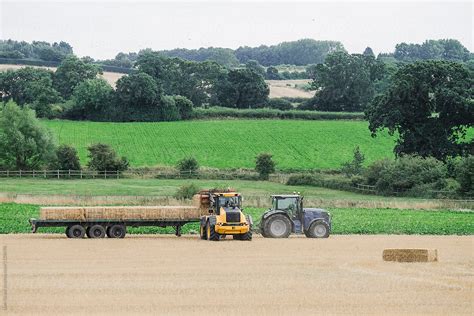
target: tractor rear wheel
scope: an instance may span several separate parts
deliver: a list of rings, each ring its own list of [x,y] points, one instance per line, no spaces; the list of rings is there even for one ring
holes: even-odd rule
[[[323,221],[318,220],[318,221],[313,222],[306,233],[307,238],[326,238],[328,237],[330,233],[330,229],[328,224]]]
[[[215,232],[215,226],[210,224],[209,221],[206,226],[207,235],[207,239],[213,241],[218,241],[220,237],[218,233]]]
[[[288,238],[291,233],[291,223],[289,219],[285,216],[281,214],[275,214],[266,219],[264,225],[263,229],[264,233],[264,237],[277,238]]]

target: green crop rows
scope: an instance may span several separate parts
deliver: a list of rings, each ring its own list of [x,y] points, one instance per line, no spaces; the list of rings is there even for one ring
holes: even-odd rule
[[[351,159],[354,147],[359,145],[369,162],[386,157],[393,157],[394,138],[384,133],[373,139],[368,130],[368,123],[363,121],[320,121],[286,120],[231,120],[135,123],[114,123],[66,121],[54,120],[56,121],[43,121],[46,126],[52,129],[59,143],[71,144],[77,148],[83,165],[87,159],[87,146],[93,143],[102,142],[110,144],[122,155],[128,157],[133,167],[146,166],[172,166],[183,157],[194,156],[202,166],[222,168],[254,168],[255,156],[262,151],[272,153],[279,169],[316,169],[339,168],[342,163]]]
[[[436,211],[381,209],[330,208],[333,219],[333,234],[422,234],[445,235],[474,235],[474,212]],[[8,203],[0,204],[0,233],[26,233],[31,230],[27,219],[39,216],[39,206]],[[173,233],[171,228],[164,229],[147,227],[147,228],[131,228],[129,233]],[[248,208],[244,211],[252,216],[257,227],[260,220],[261,214],[266,210],[259,208]],[[183,233],[198,232],[198,223],[184,225]],[[64,232],[64,228],[42,228],[40,232]]]

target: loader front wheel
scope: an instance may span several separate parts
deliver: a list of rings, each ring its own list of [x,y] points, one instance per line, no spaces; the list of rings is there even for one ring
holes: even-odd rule
[[[213,241],[218,241],[220,236],[219,235],[219,234],[215,232],[215,226],[210,224],[209,221],[206,226],[207,235],[207,239]]]

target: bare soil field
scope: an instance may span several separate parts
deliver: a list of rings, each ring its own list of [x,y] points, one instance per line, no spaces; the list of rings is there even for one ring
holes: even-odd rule
[[[266,81],[270,88],[270,93],[269,98],[291,97],[295,97],[310,98],[314,96],[314,91],[305,91],[297,88],[296,85],[302,85],[306,84],[310,82],[310,80],[304,79],[299,79],[295,80],[266,80]]]
[[[225,240],[218,242],[201,241],[197,236],[184,236],[180,238],[172,236],[143,235],[129,236],[122,240],[71,240],[59,235],[0,235],[0,246],[7,246],[7,259],[2,266],[7,267],[7,287],[3,297],[7,297],[6,314],[126,314],[196,314],[263,315],[370,314],[445,314],[456,315],[473,313],[474,256],[473,251],[474,237],[442,236],[332,236],[324,241],[295,237],[284,240],[266,239],[257,237],[251,242]],[[383,248],[438,248],[439,263],[395,263],[382,261]]]

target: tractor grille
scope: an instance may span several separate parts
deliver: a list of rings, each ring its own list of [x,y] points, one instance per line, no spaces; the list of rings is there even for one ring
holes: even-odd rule
[[[240,222],[240,212],[227,212],[226,215],[226,222],[231,223],[236,223]]]

